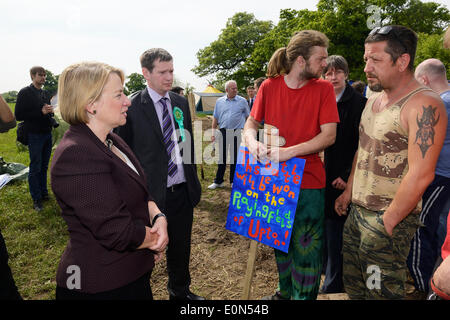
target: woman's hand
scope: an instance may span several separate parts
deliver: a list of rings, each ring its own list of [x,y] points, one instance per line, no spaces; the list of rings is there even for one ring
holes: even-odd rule
[[[167,221],[165,217],[161,217],[156,220],[156,221],[154,225],[150,230],[151,235],[155,235],[158,237],[156,242],[151,246],[150,245],[150,249],[155,251],[159,253],[163,251],[166,247],[169,241],[169,239],[167,229]]]

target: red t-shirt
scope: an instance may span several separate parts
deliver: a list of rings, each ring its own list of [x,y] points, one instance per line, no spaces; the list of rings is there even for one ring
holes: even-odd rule
[[[327,81],[319,79],[312,79],[305,85],[298,89],[292,89],[287,86],[284,80],[284,76],[279,76],[275,78],[270,78],[264,81],[258,91],[257,96],[251,111],[251,116],[259,122],[263,121],[278,128],[280,136],[286,138],[286,144],[282,147],[288,147],[302,143],[310,140],[316,136],[321,132],[320,126],[327,123],[339,123],[339,118],[334,90],[331,83]],[[303,156],[298,158],[306,159],[305,169],[302,181],[302,189],[319,189],[325,187],[325,172],[323,163],[317,153]]]

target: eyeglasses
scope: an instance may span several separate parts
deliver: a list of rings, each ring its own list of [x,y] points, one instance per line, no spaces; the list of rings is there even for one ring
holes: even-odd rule
[[[333,75],[337,76],[338,75],[346,73],[343,70],[339,69],[334,69],[336,70],[331,71],[333,70],[329,70],[323,75],[326,77],[332,77]]]
[[[378,34],[384,35],[388,35],[392,30],[393,32],[393,34],[398,41],[403,47],[405,50],[405,52],[409,52],[408,51],[406,46],[398,35],[395,29],[391,26],[385,26],[381,27],[377,27],[371,30],[371,31],[368,36],[372,36]]]

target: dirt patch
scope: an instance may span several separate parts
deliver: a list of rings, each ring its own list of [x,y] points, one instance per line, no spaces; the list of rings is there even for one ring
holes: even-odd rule
[[[216,211],[207,211],[195,208],[191,248],[191,261],[190,266],[192,282],[190,290],[211,300],[241,300],[250,244],[250,240],[225,229],[225,224],[228,205],[223,203]],[[277,287],[278,277],[273,249],[265,245],[259,244],[256,257],[254,277],[252,283],[251,299],[259,299],[265,296],[273,294]],[[166,263],[164,259],[155,268],[152,275],[152,288],[155,300],[168,299]],[[318,300],[348,300],[347,294],[334,294],[332,295],[319,295]],[[231,192],[229,187],[228,190],[210,191],[218,194],[208,197],[212,202],[217,198],[225,202],[228,198],[224,195]]]

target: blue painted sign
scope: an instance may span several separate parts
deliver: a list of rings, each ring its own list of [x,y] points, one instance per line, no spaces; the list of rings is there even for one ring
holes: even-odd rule
[[[272,162],[262,163],[258,161],[251,155],[246,147],[241,146],[239,150],[226,224],[226,229],[267,245],[284,252],[288,252],[290,241],[305,163],[304,159],[295,158],[279,163]]]

